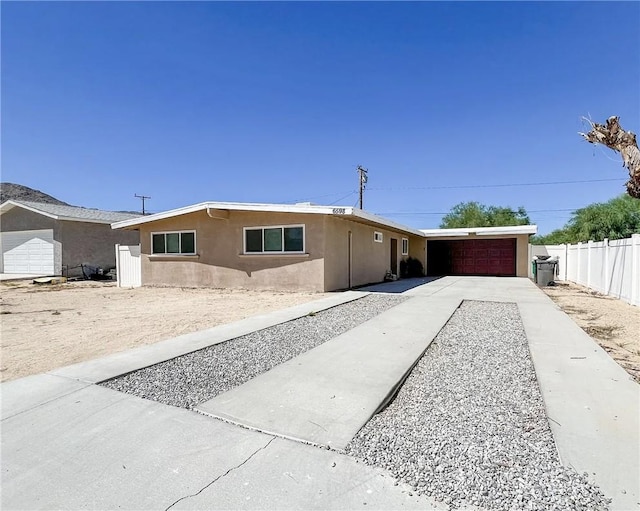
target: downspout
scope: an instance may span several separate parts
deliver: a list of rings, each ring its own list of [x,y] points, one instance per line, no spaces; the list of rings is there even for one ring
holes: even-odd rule
[[[351,289],[352,287],[352,231],[349,231],[348,234],[348,288]]]

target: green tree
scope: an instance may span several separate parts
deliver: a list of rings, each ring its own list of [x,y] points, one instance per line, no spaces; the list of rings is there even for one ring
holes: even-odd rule
[[[568,244],[573,243],[573,237],[570,231],[566,227],[559,229],[555,230],[550,233],[546,235],[536,235],[531,237],[530,240],[531,244],[536,245],[551,245]]]
[[[606,238],[611,240],[630,237],[633,233],[640,233],[640,200],[633,198],[628,195],[624,194],[603,203],[595,203],[575,211],[569,221],[564,227],[544,236],[536,236],[532,238],[532,244],[555,244],[585,242],[590,240],[600,241]]]
[[[477,202],[463,202],[454,206],[452,209],[441,221],[440,228],[488,227],[519,225],[525,225],[530,224],[530,219],[526,211],[522,206],[515,210],[506,207],[486,206]]]

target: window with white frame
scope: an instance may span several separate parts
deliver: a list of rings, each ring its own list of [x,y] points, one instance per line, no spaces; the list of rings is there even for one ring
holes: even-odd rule
[[[409,242],[408,238],[402,238],[402,255],[408,255],[409,253]]]
[[[152,242],[151,251],[152,254],[165,254],[188,255],[195,255],[196,249],[195,231],[174,231],[172,232],[157,232],[151,233]]]
[[[383,234],[382,232],[374,231],[374,242],[382,243],[383,241]]]
[[[305,230],[304,225],[288,225],[286,226],[278,226],[248,227],[244,228],[244,254],[250,254],[296,253],[304,253],[305,247]]]

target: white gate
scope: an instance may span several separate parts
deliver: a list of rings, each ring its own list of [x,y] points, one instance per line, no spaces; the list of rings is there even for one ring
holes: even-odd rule
[[[141,252],[140,245],[129,246],[116,244],[115,248],[116,252],[116,261],[117,283],[118,287],[141,287]]]

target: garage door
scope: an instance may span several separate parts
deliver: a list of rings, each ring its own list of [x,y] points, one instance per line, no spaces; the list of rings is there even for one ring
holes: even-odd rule
[[[29,274],[54,275],[54,253],[53,230],[33,230],[29,231],[6,232],[1,234],[1,239],[3,263],[3,272],[14,274]]]
[[[427,241],[427,271],[429,275],[465,275],[498,276],[516,276],[516,241],[514,237],[509,239],[471,240],[441,240]]]

